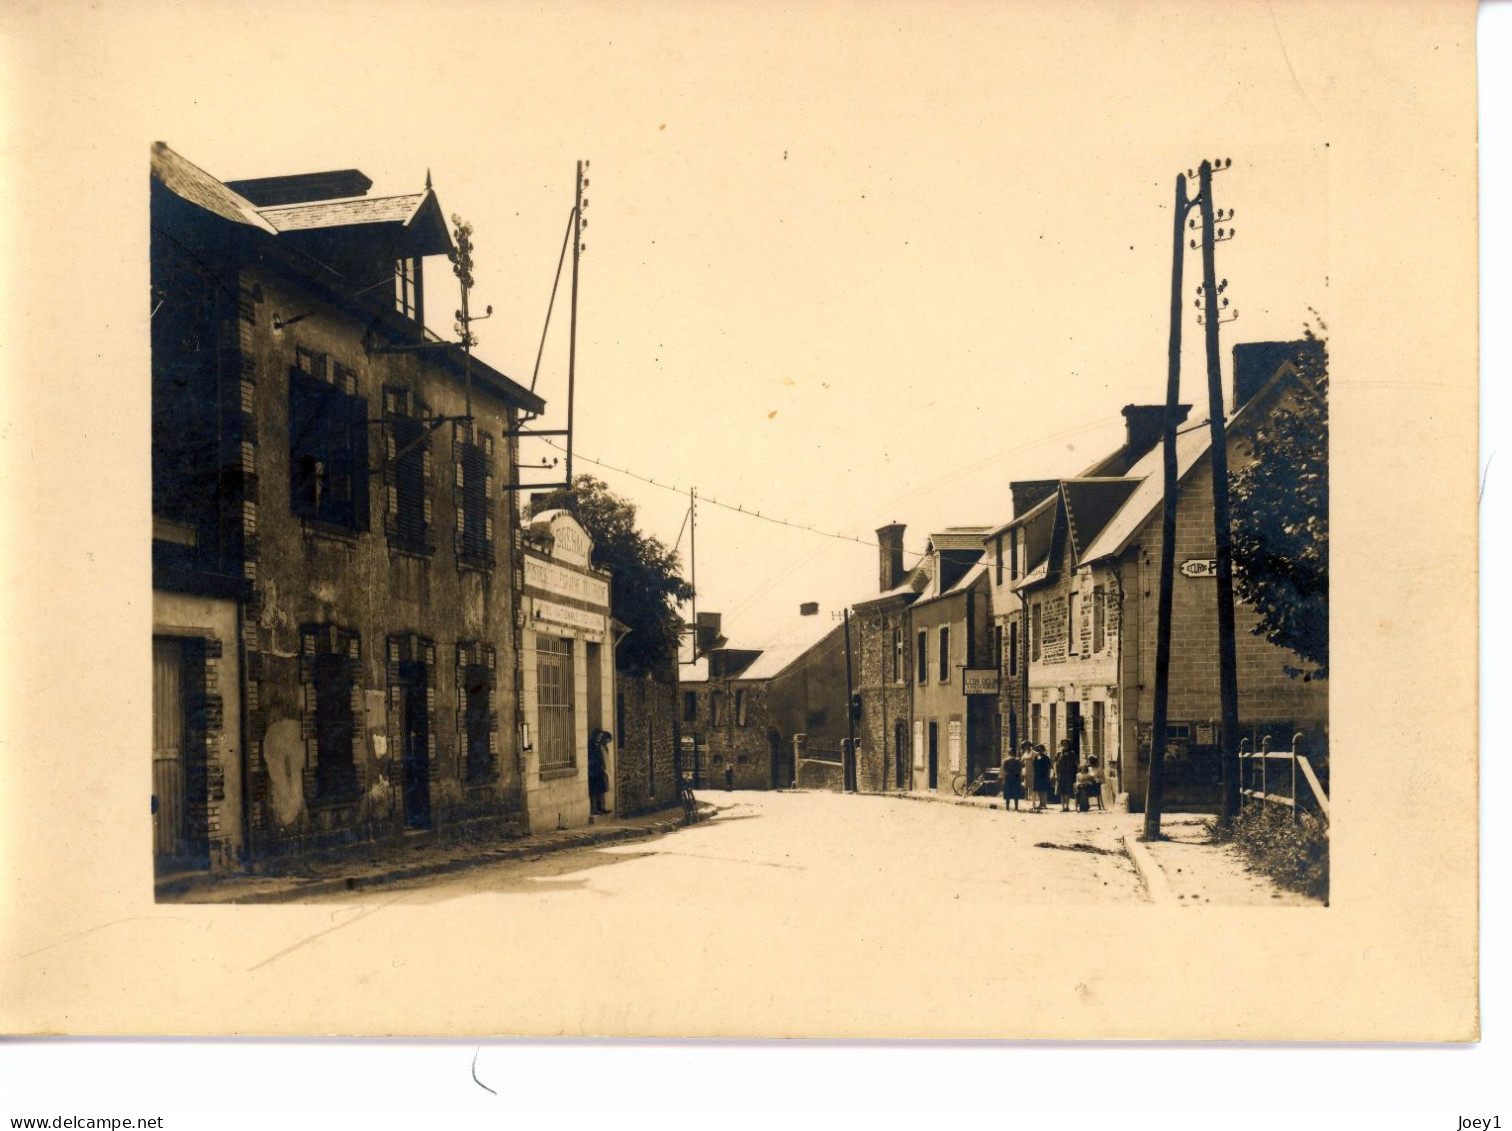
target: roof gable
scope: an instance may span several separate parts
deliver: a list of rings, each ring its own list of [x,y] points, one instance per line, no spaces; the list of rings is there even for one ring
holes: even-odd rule
[[[1062,483],[1063,504],[1061,508],[1075,561],[1079,564],[1083,554],[1140,485],[1140,481],[1122,477],[1069,480]]]
[[[151,175],[174,194],[226,220],[270,233],[275,231],[272,225],[260,215],[253,204],[218,180],[174,151],[163,142],[155,142],[151,154]]]

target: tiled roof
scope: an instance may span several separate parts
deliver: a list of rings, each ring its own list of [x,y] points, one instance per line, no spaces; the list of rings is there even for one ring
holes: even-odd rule
[[[429,194],[423,192],[385,197],[362,197],[267,207],[256,211],[278,232],[382,223],[407,223],[416,213]]]
[[[952,585],[944,591],[922,599],[915,604],[915,608],[964,592],[984,576],[987,571],[987,563],[983,561],[973,565]]]
[[[1163,449],[1158,445],[1130,469],[1127,479],[1141,481],[1123,505],[1080,556],[1079,562],[1088,562],[1120,553],[1161,505],[1164,495],[1164,479],[1162,467]],[[1177,466],[1178,482],[1184,479],[1199,460],[1209,451],[1212,434],[1205,420],[1200,425],[1189,427],[1177,435]]]
[[[982,550],[989,528],[982,526],[970,527],[952,527],[930,535],[931,546],[936,550]]]
[[[1139,481],[1127,478],[1088,478],[1065,481],[1062,486],[1073,553],[1079,561],[1082,551],[1088,547],[1140,485]]]
[[[261,216],[253,205],[221,182],[182,157],[164,143],[158,142],[152,146],[151,163],[152,175],[174,194],[224,219],[268,232],[276,231],[271,224]]]

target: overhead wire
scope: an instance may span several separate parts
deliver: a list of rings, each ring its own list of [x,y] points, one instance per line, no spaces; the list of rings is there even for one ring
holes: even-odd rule
[[[879,544],[874,540],[854,535],[822,530],[810,524],[803,524],[772,516],[740,504],[731,504],[701,493],[697,496],[699,503],[707,503],[738,514],[828,538],[874,547]],[[680,494],[684,491],[678,486],[657,481],[653,478],[641,475],[631,470],[583,455],[575,451],[574,459],[621,474],[658,488]],[[566,452],[564,447],[545,437],[535,437],[553,448]],[[923,551],[904,551],[917,558],[924,557]]]

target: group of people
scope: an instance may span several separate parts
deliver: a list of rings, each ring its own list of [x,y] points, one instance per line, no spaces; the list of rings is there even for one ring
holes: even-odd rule
[[[1095,756],[1080,764],[1070,741],[1062,739],[1056,758],[1052,760],[1044,745],[1025,741],[1017,752],[1010,750],[1000,766],[1005,809],[1019,810],[1021,801],[1032,793],[1034,812],[1046,809],[1053,793],[1059,797],[1063,811],[1068,811],[1074,799],[1079,811],[1087,811],[1093,798],[1101,795]]]

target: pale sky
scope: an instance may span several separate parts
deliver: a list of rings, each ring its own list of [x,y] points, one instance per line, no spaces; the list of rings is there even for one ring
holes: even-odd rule
[[[1120,441],[1122,405],[1164,399],[1174,175],[1205,157],[1233,158],[1215,189],[1218,207],[1236,209],[1237,240],[1220,245],[1218,268],[1241,319],[1223,328],[1224,363],[1234,342],[1299,336],[1310,304],[1327,316],[1328,151],[1306,87],[1328,51],[1293,7],[1108,5],[1106,39],[1077,38],[1060,5],[996,4],[773,6],[686,5],[383,9],[386,36],[343,48],[366,6],[177,5],[123,20],[97,10],[40,51],[70,52],[75,84],[48,91],[136,163],[144,249],[148,144],[159,139],[223,180],[356,166],[375,180],[372,194],[417,191],[429,168],[443,207],[475,225],[476,308],[492,303],[478,355],[528,385],[580,157],[591,161],[579,311],[576,452],[679,487],[680,495],[580,462],[639,505],[643,529],[673,543],[683,522],[687,490],[817,528],[870,539],[878,524],[902,521],[913,552],[940,526],[1005,522],[1010,479],[1073,474]],[[732,642],[758,644],[789,633],[800,601],[819,600],[826,614],[876,591],[876,551],[703,506],[698,527],[699,609],[723,610]],[[566,278],[538,382],[556,427],[566,406]],[[448,334],[457,294],[447,262],[427,263],[430,323]],[[1167,20],[1211,21],[1212,58],[1166,47]],[[1200,327],[1188,316],[1184,397],[1205,405]],[[1201,265],[1187,254],[1188,312]],[[178,39],[216,51],[164,50]],[[122,383],[145,391],[146,370]]]

